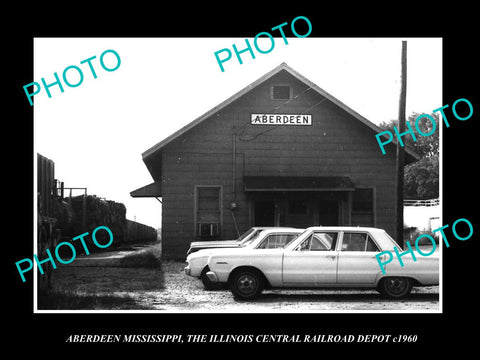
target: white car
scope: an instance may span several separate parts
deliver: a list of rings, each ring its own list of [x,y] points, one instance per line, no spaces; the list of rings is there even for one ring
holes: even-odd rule
[[[290,243],[295,238],[304,231],[304,229],[288,228],[269,228],[269,229],[256,232],[255,236],[243,241],[239,247],[229,248],[229,250],[236,251],[241,249],[245,249],[257,251],[259,249],[269,249],[282,248]],[[213,248],[211,249],[205,249],[197,251],[188,255],[186,260],[187,264],[184,270],[187,275],[201,279],[205,289],[212,290],[221,287],[220,284],[213,284],[205,274],[210,270],[207,265],[210,255],[217,253],[215,252],[227,250],[223,248]]]
[[[189,249],[187,252],[187,256],[195,252],[203,249],[222,248],[228,248],[241,247],[253,239],[256,236],[263,230],[269,229],[274,227],[252,227],[242,234],[238,239],[234,240],[223,240],[203,241],[199,241],[191,242]]]
[[[384,230],[375,228],[349,227],[312,227],[307,229],[293,241],[284,248],[272,249],[258,249],[244,248],[233,250],[223,249],[210,254],[207,264],[209,271],[205,274],[212,283],[228,284],[235,298],[241,300],[249,300],[257,298],[264,288],[326,288],[330,287],[349,288],[373,288],[389,298],[402,298],[409,294],[413,286],[430,286],[439,284],[439,257],[437,252],[427,257],[417,256],[414,262],[410,254],[403,256],[403,268],[398,261],[393,261],[384,266],[384,274],[375,255],[383,251],[394,251],[394,247],[401,248]]]

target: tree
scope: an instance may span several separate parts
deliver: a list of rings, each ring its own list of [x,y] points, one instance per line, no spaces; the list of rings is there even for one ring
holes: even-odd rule
[[[426,157],[425,157],[416,162],[410,164],[405,167],[404,180],[405,178],[404,189],[405,199],[418,199],[422,200],[436,198],[439,196],[439,159],[438,154]]]
[[[439,196],[439,126],[440,126],[438,114],[424,114],[414,113],[409,116],[407,120],[415,134],[416,142],[409,134],[401,138],[406,147],[411,149],[421,157],[420,160],[405,166],[404,179],[404,199],[418,199],[422,200],[436,198]],[[398,120],[391,120],[378,125],[385,130],[389,130],[394,133],[393,126],[398,127]],[[427,117],[423,117],[415,124],[417,118],[423,115],[428,115],[435,120],[435,124]],[[423,134],[427,134],[433,131],[432,135],[423,136],[418,133],[416,126]]]

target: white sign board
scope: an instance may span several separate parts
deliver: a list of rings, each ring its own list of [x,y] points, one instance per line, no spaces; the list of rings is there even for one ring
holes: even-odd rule
[[[282,114],[251,114],[251,125],[294,125],[305,126],[312,125],[312,115],[308,115]]]

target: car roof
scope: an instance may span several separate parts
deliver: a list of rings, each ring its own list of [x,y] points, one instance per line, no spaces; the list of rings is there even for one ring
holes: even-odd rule
[[[304,230],[310,230],[317,231],[322,230],[343,231],[369,231],[371,232],[384,231],[383,229],[372,227],[351,226],[312,226],[314,227],[309,227]]]
[[[262,230],[279,229],[293,229],[293,227],[289,226],[254,226],[253,229]]]
[[[338,231],[361,232],[367,232],[372,234],[376,234],[385,233],[384,229],[372,227],[338,226],[315,226],[308,228],[300,235],[293,241],[287,245],[286,249],[290,248],[291,249],[295,248],[300,242],[305,240],[306,236],[307,238],[311,232],[320,231]],[[390,249],[393,243],[381,236],[376,240],[380,242],[379,246],[383,249]]]
[[[273,227],[275,228],[270,228],[262,230],[262,233],[266,233],[281,232],[302,232],[306,229],[300,228],[282,227]]]

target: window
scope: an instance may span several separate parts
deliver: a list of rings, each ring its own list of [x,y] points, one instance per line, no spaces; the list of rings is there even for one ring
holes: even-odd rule
[[[196,237],[202,239],[212,239],[217,238],[220,234],[221,210],[221,186],[196,186],[195,189],[195,205]]]
[[[374,215],[374,193],[373,188],[358,188],[353,192],[352,213],[352,226],[375,226]]]
[[[282,85],[277,85],[272,87],[271,93],[273,101],[274,100],[290,100],[291,98],[291,90],[290,86]]]
[[[351,233],[345,232],[343,236],[342,247],[342,251],[353,251],[374,252],[378,252],[380,251],[377,246],[369,235],[365,233]]]
[[[258,249],[265,249],[282,248],[289,244],[293,239],[297,237],[297,234],[271,234],[265,238],[257,248]]]
[[[336,241],[339,233],[333,232],[316,232],[311,235],[304,241],[300,244],[297,250],[302,251],[326,251],[335,250]]]

